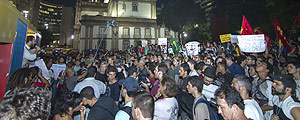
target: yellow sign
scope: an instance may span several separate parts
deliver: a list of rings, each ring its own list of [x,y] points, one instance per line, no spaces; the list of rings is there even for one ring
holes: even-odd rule
[[[220,35],[220,37],[221,43],[230,42],[231,40],[230,36],[232,35],[230,34],[223,34],[225,35]]]

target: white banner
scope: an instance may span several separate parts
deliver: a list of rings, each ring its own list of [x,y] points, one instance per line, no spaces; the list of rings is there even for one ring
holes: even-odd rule
[[[142,43],[142,47],[146,47],[148,45],[148,41],[147,40],[143,40],[141,41]]]
[[[66,70],[66,65],[64,64],[65,65],[53,64],[52,65],[51,69],[54,71],[54,79],[57,80],[58,76],[61,71]]]
[[[34,64],[29,66],[30,68],[33,67],[37,66],[38,68],[42,70],[42,76],[47,79],[49,79],[49,75],[50,76],[46,66],[43,60],[44,59],[41,59],[36,61],[35,60]]]
[[[189,56],[198,55],[199,49],[198,45],[201,43],[198,42],[189,42],[185,44],[185,45],[187,52],[188,57]]]
[[[158,38],[158,45],[167,45],[167,38]]]
[[[241,36],[239,35],[232,35],[230,36],[231,42],[232,43],[237,43],[237,36]]]
[[[255,53],[264,52],[266,48],[264,36],[265,35],[261,34],[259,35],[245,35],[237,36],[238,42],[239,47],[242,52]]]

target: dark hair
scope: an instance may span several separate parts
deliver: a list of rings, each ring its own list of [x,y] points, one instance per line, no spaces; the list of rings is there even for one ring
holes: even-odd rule
[[[231,54],[227,54],[225,58],[228,60],[232,61],[233,63],[234,61],[235,60],[233,55]]]
[[[98,69],[94,66],[90,66],[88,69],[86,77],[94,77],[95,73],[96,75],[97,70]]]
[[[188,74],[189,74],[191,70],[190,69],[187,63],[184,63],[179,66],[182,67],[185,72],[186,70]]]
[[[14,72],[9,79],[9,86],[12,90],[16,88],[16,87],[21,88],[30,87],[31,83],[29,80],[31,74],[29,68],[21,68],[19,69],[18,69],[15,71]],[[25,78],[27,78],[27,81],[25,81]]]
[[[297,68],[295,69],[300,68],[300,63],[298,62],[293,61],[288,63],[289,64],[291,64],[296,67]]]
[[[91,87],[86,87],[82,89],[80,93],[81,98],[85,98],[90,100],[95,97],[94,93],[94,89]]]
[[[113,66],[111,66],[107,68],[107,73],[111,72],[115,72],[117,74],[118,73],[117,69]]]
[[[238,56],[237,59],[237,64],[239,64],[239,66],[242,62],[243,61],[247,58],[246,57],[242,55],[240,56]]]
[[[217,64],[224,68],[226,69],[227,66],[225,61],[221,62],[220,62]]]
[[[162,74],[167,74],[168,70],[167,66],[165,65],[167,64],[161,63],[157,65],[158,71],[164,73]]]
[[[189,61],[188,59],[188,63],[189,63],[193,65],[197,64],[196,63],[194,60],[190,59]]]
[[[263,61],[267,61],[266,57],[262,56],[264,55],[260,55],[257,57],[257,59],[260,58],[262,62]]]
[[[197,70],[202,70],[205,64],[204,62],[201,62],[197,64],[196,63],[195,68]]]
[[[140,109],[144,118],[153,118],[154,112],[154,100],[152,96],[151,97],[150,93],[146,92],[142,91],[144,92],[138,92],[133,101],[134,107],[135,109],[138,108]]]
[[[60,59],[63,58],[65,64],[66,60],[67,59],[63,56],[59,56],[58,59],[58,63]]]
[[[1,100],[8,100],[12,107],[13,106],[14,107],[16,114],[16,118],[22,120],[30,120],[37,119],[39,118],[43,120],[47,120],[49,115],[50,115],[51,104],[50,100],[51,96],[51,94],[49,90],[43,89],[39,87],[34,87],[30,88],[21,88],[14,91],[14,94],[9,94]]]
[[[27,36],[26,41],[27,44],[29,41],[33,41],[34,40],[34,36]]]
[[[256,64],[256,62],[257,60],[255,56],[253,55],[251,55],[247,56],[251,58],[251,60],[254,60]]]
[[[130,66],[128,69],[128,76],[135,74],[133,73],[136,72],[137,72],[137,68],[134,66]]]
[[[168,97],[172,97],[176,96],[178,89],[178,87],[175,80],[172,78],[168,76],[164,76],[162,80],[161,79],[161,84],[162,86],[166,86],[166,88],[164,92]]]
[[[29,68],[30,72],[32,76],[32,78],[33,78],[38,75],[39,69],[40,68],[36,66],[34,67]]]
[[[251,94],[252,88],[252,83],[251,83],[249,78],[248,77],[244,75],[238,75],[240,74],[234,76],[234,78],[237,79],[237,80],[239,87],[244,86],[246,89],[247,93]]]
[[[232,105],[236,104],[240,109],[244,110],[245,106],[243,100],[238,91],[234,88],[230,86],[224,85],[226,86],[222,86],[222,87],[217,89],[215,93],[216,100],[217,99],[224,99],[230,108],[232,107]]]
[[[200,76],[191,76],[187,78],[188,82],[189,82],[193,85],[192,86],[197,88],[198,92],[202,93],[204,81],[203,80]]]
[[[67,114],[68,111],[69,113],[69,107],[71,107],[73,109],[80,105],[80,104],[82,100],[79,93],[67,91],[68,90],[64,91],[57,100],[55,106],[55,113],[60,115],[62,116],[63,114]]]

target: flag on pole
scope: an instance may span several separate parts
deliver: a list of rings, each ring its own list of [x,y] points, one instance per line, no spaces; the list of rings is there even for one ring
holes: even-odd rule
[[[296,22],[300,22],[300,10],[296,19]]]
[[[180,48],[178,44],[175,40],[173,36],[171,34],[171,43],[174,55],[176,55],[177,56],[180,50]]]
[[[249,23],[245,17],[244,15],[243,18],[241,30],[241,35],[250,35],[254,34],[254,32],[251,27]]]
[[[283,31],[280,26],[278,22],[276,16],[275,19],[275,34],[278,36],[279,40],[279,50],[284,51],[284,49],[286,49],[288,53],[289,52],[291,51],[291,48],[288,44],[285,36],[284,37]]]
[[[258,34],[264,34],[265,40],[266,40],[267,48],[271,47],[270,46],[270,44],[272,40],[258,29],[257,28]]]

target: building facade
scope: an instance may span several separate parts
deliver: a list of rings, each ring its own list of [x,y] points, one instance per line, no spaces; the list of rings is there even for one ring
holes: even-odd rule
[[[96,49],[103,35],[104,39],[101,45],[101,49],[112,50],[124,50],[131,46],[135,46],[140,45],[141,41],[144,40],[148,41],[148,44],[158,44],[158,38],[170,38],[172,34],[176,38],[177,36],[174,32],[159,26],[156,23],[156,0],[106,0],[102,2],[96,0],[84,1],[79,0],[76,5],[75,21],[74,30],[74,41],[73,48],[81,50],[88,49]],[[104,34],[107,25],[106,22],[112,20],[118,21],[117,22],[114,27],[109,27],[105,36]]]

